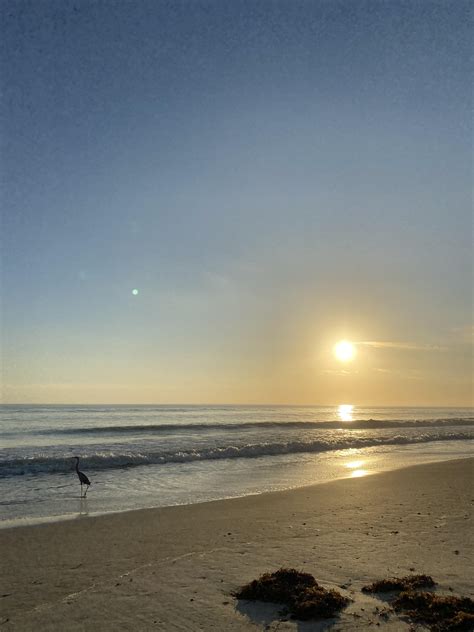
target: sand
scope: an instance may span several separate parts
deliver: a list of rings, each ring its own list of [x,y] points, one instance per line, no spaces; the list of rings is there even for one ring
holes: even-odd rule
[[[117,630],[222,630],[374,630],[409,630],[410,626],[391,613],[386,620],[377,613],[386,606],[374,596],[361,593],[361,586],[380,578],[415,573],[431,574],[440,584],[440,590],[472,597],[473,590],[472,514],[474,458],[424,465],[281,492],[188,506],[144,510],[97,517],[81,517],[65,522],[0,530],[1,585],[0,590],[0,630]],[[231,594],[234,589],[265,572],[276,570],[283,565],[310,572],[323,587],[334,588],[354,600],[339,618],[314,624],[279,620],[277,606],[237,602]]]

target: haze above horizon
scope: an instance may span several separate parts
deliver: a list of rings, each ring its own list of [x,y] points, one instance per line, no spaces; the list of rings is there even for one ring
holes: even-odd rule
[[[25,1],[1,5],[2,138],[1,337],[2,350],[0,401],[7,403],[166,403],[319,404],[472,406],[471,23],[469,2],[334,2],[194,1],[122,3],[54,0],[40,3]]]

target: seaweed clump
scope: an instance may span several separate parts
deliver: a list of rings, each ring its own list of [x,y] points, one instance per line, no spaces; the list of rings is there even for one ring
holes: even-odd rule
[[[371,593],[396,592],[400,593],[390,602],[394,610],[403,614],[415,623],[421,623],[429,627],[433,632],[470,631],[474,630],[474,601],[467,597],[447,596],[442,596],[429,592],[420,592],[415,589],[432,587],[437,584],[430,575],[412,575],[401,578],[393,578],[377,581],[362,588],[362,591]]]
[[[428,625],[430,629],[436,632],[474,630],[474,601],[468,597],[441,596],[425,592],[415,592],[407,591],[401,593],[392,604],[395,610],[401,611],[413,621]]]
[[[401,578],[393,578],[378,580],[369,585],[363,587],[361,591],[368,593],[380,593],[398,591],[407,591],[423,587],[432,587],[436,585],[436,583],[430,575],[409,575]]]
[[[281,569],[273,573],[265,573],[259,578],[247,584],[235,593],[236,599],[280,603],[286,605],[293,618],[303,620],[318,618],[330,618],[334,616],[349,603],[349,599],[334,590],[328,590],[320,586],[311,574],[298,571],[294,569]]]

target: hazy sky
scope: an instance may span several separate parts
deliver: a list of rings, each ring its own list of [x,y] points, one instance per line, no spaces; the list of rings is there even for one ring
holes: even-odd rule
[[[471,400],[471,173],[471,25],[468,1],[240,1],[14,1],[1,3],[2,165],[2,381],[4,402],[190,402],[467,405]],[[343,365],[334,358],[333,346],[341,337],[358,343],[355,361]]]

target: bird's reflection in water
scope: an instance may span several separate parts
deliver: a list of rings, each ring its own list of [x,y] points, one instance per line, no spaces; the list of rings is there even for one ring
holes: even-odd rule
[[[87,497],[81,497],[79,500],[78,508],[78,512],[77,516],[78,518],[87,516],[89,513],[88,501]]]

